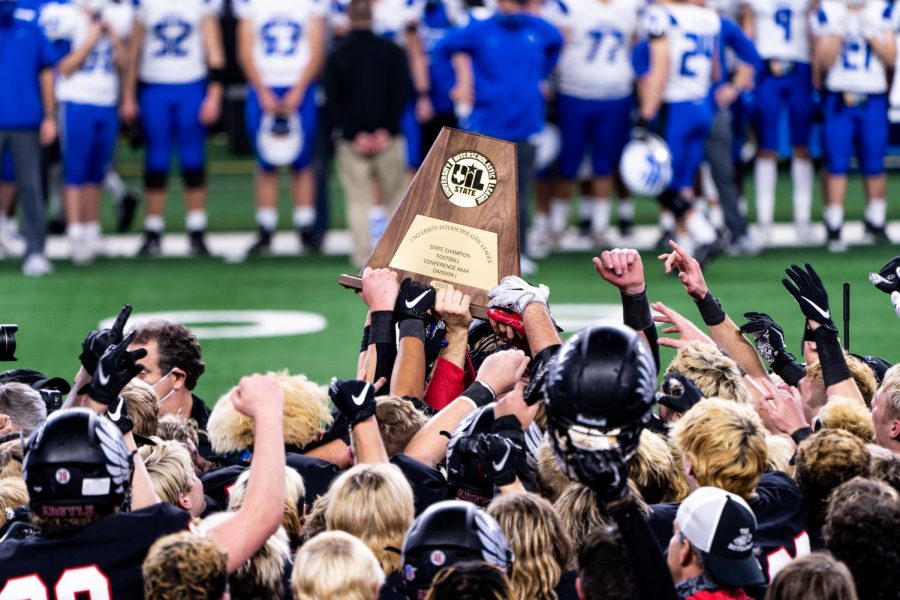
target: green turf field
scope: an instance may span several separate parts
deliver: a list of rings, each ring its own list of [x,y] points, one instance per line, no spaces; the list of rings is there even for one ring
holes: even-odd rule
[[[70,377],[76,369],[81,339],[101,318],[114,316],[123,302],[132,302],[138,312],[185,310],[299,310],[319,313],[327,319],[327,329],[318,333],[288,337],[203,341],[203,352],[208,368],[196,391],[211,403],[243,374],[261,370],[286,368],[325,383],[330,376],[353,377],[364,310],[362,304],[353,294],[335,285],[336,276],[349,268],[344,259],[334,257],[255,259],[242,264],[225,264],[219,259],[185,260],[105,260],[85,269],[58,262],[56,275],[34,281],[21,277],[18,262],[0,261],[0,322],[19,323],[19,365],[37,368],[51,374]],[[786,330],[790,348],[796,348],[801,330],[799,311],[780,283],[785,265],[807,259],[815,265],[831,293],[833,313],[840,315],[840,282],[849,281],[853,284],[853,348],[858,352],[878,354],[896,362],[900,356],[895,340],[898,324],[886,295],[876,290],[865,280],[868,272],[884,263],[892,248],[854,248],[845,255],[833,256],[822,250],[772,250],[755,259],[721,258],[709,267],[707,277],[710,287],[736,321],[745,310],[768,311]],[[619,294],[595,275],[588,254],[555,255],[540,263],[541,271],[535,279],[551,285],[551,303],[617,304]],[[696,311],[676,279],[664,276],[654,256],[644,255],[650,295],[699,321]]]

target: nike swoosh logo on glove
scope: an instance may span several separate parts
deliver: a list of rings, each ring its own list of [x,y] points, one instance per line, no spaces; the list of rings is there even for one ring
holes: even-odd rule
[[[431,290],[427,290],[421,294],[417,297],[411,301],[407,300],[405,302],[406,308],[411,309],[417,305]]]
[[[503,469],[511,452],[511,448],[509,444],[506,445],[506,450],[505,454],[502,459],[498,462],[492,462],[492,466],[495,471],[499,471]]]
[[[122,409],[124,402],[121,396],[118,399],[118,403],[115,411],[108,410],[107,413],[108,417],[113,421],[118,421],[120,418],[122,413]]]
[[[805,297],[801,297],[805,301],[825,319],[831,320],[830,311],[824,311],[814,303]]]
[[[366,398],[367,394],[370,385],[368,382],[358,395],[351,395],[351,398],[355,405],[360,406],[363,404]]]
[[[107,386],[110,380],[110,377],[104,373],[102,362],[99,362],[97,369],[97,376],[99,381],[102,386]]]

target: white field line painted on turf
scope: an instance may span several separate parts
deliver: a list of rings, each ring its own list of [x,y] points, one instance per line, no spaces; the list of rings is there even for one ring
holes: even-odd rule
[[[300,311],[251,310],[217,310],[195,311],[179,311],[144,313],[134,314],[129,320],[129,327],[132,328],[141,323],[156,319],[162,319],[183,324],[189,327],[198,338],[203,340],[275,337],[293,336],[314,333],[324,330],[327,326],[327,320],[320,314]],[[111,327],[115,319],[115,315],[100,322],[100,328]],[[203,328],[204,323],[221,324]]]

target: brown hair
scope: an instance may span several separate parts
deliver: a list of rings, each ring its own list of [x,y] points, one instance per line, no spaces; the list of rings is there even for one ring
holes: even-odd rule
[[[700,390],[705,398],[716,397],[737,402],[741,404],[752,404],[752,398],[743,381],[740,370],[735,362],[715,347],[703,342],[696,341],[689,343],[679,350],[665,373],[677,372],[689,378]]]
[[[150,548],[142,566],[142,571],[144,582],[144,595],[148,598],[177,598],[181,600],[219,600],[225,591],[227,582],[227,553],[213,537],[199,535],[186,531],[165,536],[157,540]]]
[[[765,600],[795,600],[801,598],[809,598],[817,600],[857,600],[856,588],[852,577],[846,565],[825,552],[818,552],[794,559],[778,573],[772,581],[765,596]]]
[[[201,358],[201,348],[197,338],[188,328],[183,325],[163,320],[154,320],[138,325],[133,343],[140,344],[147,344],[151,341],[156,341],[159,367],[163,376],[175,367],[185,371],[185,387],[189,390],[194,390],[200,377],[205,372],[205,364]]]
[[[496,566],[480,561],[469,561],[454,564],[439,571],[434,578],[425,600],[506,600],[512,596],[509,582],[505,574]]]
[[[425,423],[427,419],[424,414],[415,407],[413,403],[398,396],[391,395],[376,398],[376,417],[380,433],[389,457],[403,452],[409,442]]]
[[[868,476],[870,468],[870,455],[863,442],[851,433],[838,429],[825,429],[814,434],[802,442],[797,450],[795,478],[810,507],[810,519],[819,522],[823,519],[829,494],[834,488],[856,476]]]
[[[11,477],[23,477],[22,463],[24,459],[24,455],[22,443],[20,439],[14,439],[0,444],[0,479]]]

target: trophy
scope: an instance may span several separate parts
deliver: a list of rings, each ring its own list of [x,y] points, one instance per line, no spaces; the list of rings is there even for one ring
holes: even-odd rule
[[[470,311],[473,317],[487,319],[485,306],[488,292],[506,275],[518,275],[520,267],[518,228],[519,224],[515,144],[509,142],[448,128],[443,128],[392,216],[382,236],[365,264],[372,268],[392,268],[402,279],[407,277],[439,289],[450,285],[471,297]],[[361,278],[342,274],[337,283],[351,289],[361,289]]]

